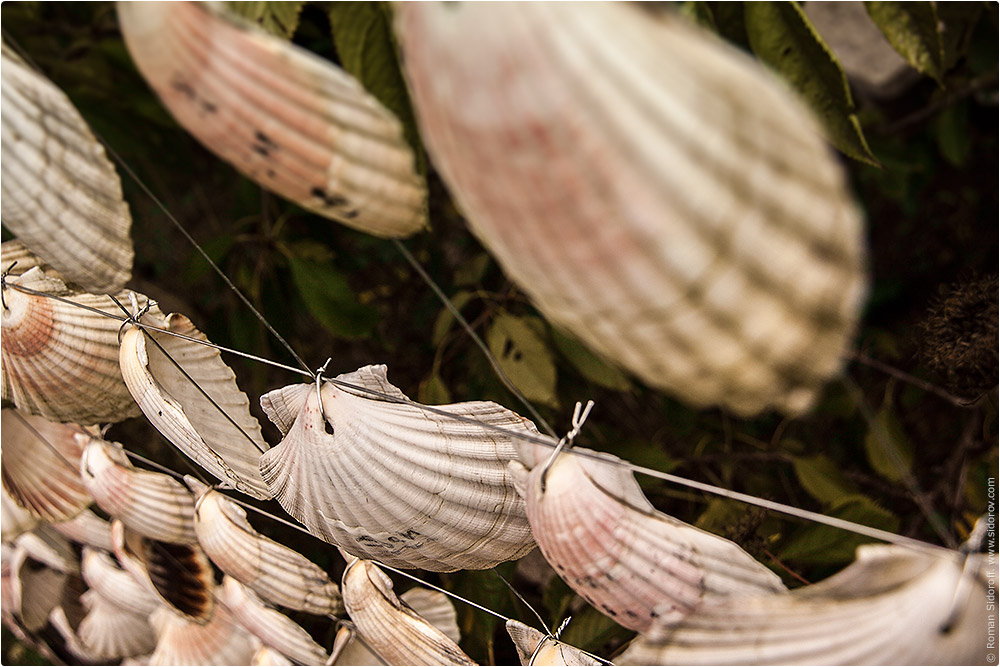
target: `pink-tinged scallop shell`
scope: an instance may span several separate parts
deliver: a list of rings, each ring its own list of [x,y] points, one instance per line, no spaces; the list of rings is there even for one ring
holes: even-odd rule
[[[52,528],[67,538],[82,545],[91,547],[109,552],[113,550],[110,533],[110,523],[88,509],[78,514],[70,521],[51,524]]]
[[[142,411],[158,431],[184,453],[216,477],[240,491],[261,499],[268,499],[270,494],[259,472],[258,461],[261,453],[267,450],[258,421],[250,414],[248,397],[237,387],[235,375],[222,359],[218,349],[161,332],[129,326],[122,337],[119,360],[125,383]],[[142,317],[143,323],[206,342],[207,338],[185,316],[174,313],[164,318],[155,311]]]
[[[720,404],[742,415],[773,407],[795,414],[807,409],[851,342],[865,289],[862,225],[842,172],[810,113],[766,68],[677,16],[655,15],[629,3],[404,3],[398,7],[396,27],[422,135],[435,164],[465,213],[469,225],[550,321],[569,329],[596,351],[626,367],[652,386],[668,390],[696,406]]]
[[[90,293],[113,293],[121,290],[130,277],[134,251],[130,235],[131,219],[117,173],[85,121],[64,93],[3,46],[2,75],[2,209],[3,223],[24,243],[71,282]]]
[[[157,633],[157,645],[149,660],[150,665],[178,666],[183,665],[248,665],[261,643],[234,620],[231,614],[223,605],[219,605],[208,623],[201,625],[193,623],[165,608],[160,608],[151,615],[150,621]]]
[[[515,645],[521,665],[557,665],[578,667],[603,664],[574,647],[544,634],[536,629],[518,621],[512,619],[507,621],[506,626],[507,631]]]
[[[134,468],[121,446],[87,435],[77,435],[82,447],[80,470],[83,481],[97,505],[111,516],[120,520],[130,529],[155,540],[174,543],[197,544],[198,540],[194,528],[194,497],[187,487],[167,474]]]
[[[127,46],[140,71],[178,121],[204,145],[254,181],[312,211],[360,230],[384,237],[406,237],[426,225],[425,185],[415,169],[414,154],[404,138],[401,123],[353,78],[334,65],[294,45],[223,15],[219,10],[196,3],[118,3],[119,20]]]
[[[654,637],[638,638],[618,660],[618,664],[747,664],[830,664],[987,664],[987,639],[989,631],[990,568],[996,571],[985,555],[971,554],[967,564],[958,552],[951,557],[925,553],[898,546],[870,545],[859,547],[857,561],[830,579],[788,593],[706,605],[673,627],[664,628]]]
[[[50,522],[61,522],[73,518],[93,502],[79,475],[79,463],[81,448],[73,437],[83,431],[75,425],[54,423],[38,416],[26,415],[17,410],[2,410],[3,429],[2,434],[2,475],[5,487],[19,504],[37,517]]]
[[[267,606],[250,590],[231,577],[225,577],[222,586],[222,600],[237,622],[256,637],[265,645],[303,665],[325,664],[328,656],[323,647],[316,643],[308,632],[285,615]]]
[[[84,547],[81,559],[81,574],[88,587],[103,598],[113,603],[115,607],[146,618],[162,604],[159,598],[142,583],[125,570],[117,565],[109,554]]]
[[[525,445],[523,459],[530,472],[516,462],[511,464],[512,471],[523,476],[528,516],[540,550],[564,581],[589,603],[627,628],[644,632],[657,623],[667,623],[685,617],[707,601],[718,598],[759,595],[784,591],[780,578],[732,542],[696,528],[656,511],[648,501],[629,470],[617,465],[615,456],[599,461],[568,453],[561,453],[547,469],[544,464],[552,450],[540,446]]]
[[[377,398],[371,394],[326,383],[322,387],[323,419],[315,386],[301,385],[271,392],[260,399],[265,411],[278,426],[292,424],[281,443],[261,457],[261,471],[267,484],[286,511],[306,525],[312,533],[352,553],[396,567],[433,570],[484,569],[522,556],[534,547],[522,500],[510,482],[505,464],[516,455],[513,440],[508,436],[426,411],[416,403],[403,404]],[[468,402],[434,407],[485,424],[538,436],[533,424],[493,402]],[[355,372],[338,376],[340,381],[408,401],[404,394],[386,380],[386,366],[366,366]],[[294,416],[286,411],[297,403]]]
[[[109,297],[71,291],[62,281],[45,275],[38,266],[20,276],[7,278],[8,286],[2,291],[6,308],[0,309],[2,324],[2,395],[5,403],[9,401],[25,413],[40,415],[53,421],[86,424],[121,421],[140,413],[125,385],[118,364],[118,333],[121,322],[81,308],[85,306],[121,318],[125,314]],[[18,291],[17,285],[66,299],[69,303],[44,296]],[[144,296],[137,295],[140,307],[148,302]],[[117,298],[129,302],[123,293]]]
[[[400,601],[393,591],[392,582],[378,566],[371,561],[352,558],[344,572],[342,583],[342,591],[347,612],[368,647],[389,664],[430,665],[472,665],[476,664],[447,636]]]
[[[77,636],[88,653],[98,659],[118,658],[142,655],[152,652],[156,645],[156,636],[146,617],[120,607],[92,589],[83,594],[83,602],[88,611],[77,630]]]
[[[322,569],[297,552],[257,532],[248,522],[246,511],[220,493],[211,489],[188,476],[187,483],[198,497],[195,509],[194,528],[200,544],[210,559],[224,572],[249,587],[270,602],[297,610],[319,615],[339,615],[343,613],[343,605],[338,587]]]

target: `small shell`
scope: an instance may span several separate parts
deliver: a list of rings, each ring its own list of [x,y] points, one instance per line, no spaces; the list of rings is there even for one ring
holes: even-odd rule
[[[261,643],[237,623],[223,605],[219,605],[209,622],[205,624],[193,623],[165,608],[160,608],[150,616],[150,622],[156,631],[157,637],[156,649],[150,657],[149,664],[170,666],[189,665],[248,665]]]
[[[454,605],[448,597],[441,592],[417,586],[410,589],[399,595],[399,599],[432,625],[442,631],[446,636],[457,644],[461,639],[461,634],[457,620],[457,615]]]
[[[122,318],[122,310],[108,297],[71,291],[58,279],[45,276],[39,267],[35,267],[21,276],[7,278],[8,287],[3,290],[5,309],[0,309],[2,324],[3,401],[12,401],[21,411],[42,416],[53,421],[86,424],[121,421],[140,413],[124,383],[117,363],[119,321],[81,308],[85,306]],[[16,284],[73,302],[68,303],[45,296],[18,291]],[[144,296],[137,295],[141,306],[148,302]],[[117,297],[128,301],[123,293]]]
[[[0,519],[0,532],[2,532],[2,542],[6,543],[11,542],[20,535],[31,530],[38,524],[39,520],[21,507],[11,496],[4,485],[0,485],[1,492],[0,497],[0,511],[2,511],[2,519]]]
[[[471,665],[476,664],[447,636],[401,602],[394,592],[391,580],[370,560],[352,559],[345,570],[342,585],[345,606],[352,621],[370,649],[374,651],[388,664],[431,665]]]
[[[533,468],[525,480],[526,510],[541,551],[565,582],[588,602],[630,630],[646,631],[656,622],[666,623],[683,618],[711,598],[759,595],[784,591],[780,578],[732,542],[693,527],[654,510],[629,470],[613,464],[619,460],[608,455],[603,462],[568,453],[560,454],[545,473],[544,464],[552,450],[538,446],[524,446],[524,460]],[[511,463],[512,470],[526,470],[517,463]]]
[[[147,616],[138,615],[133,612],[118,606],[91,589],[84,594],[83,601],[89,612],[80,624],[77,633],[81,642],[89,654],[97,658],[118,658],[142,655],[150,652],[155,648],[156,638]]]
[[[986,555],[970,555],[965,575],[961,555],[950,558],[896,546],[868,545],[859,548],[857,561],[837,575],[818,584],[798,589],[788,594],[740,600],[737,605],[718,601],[700,609],[673,628],[665,628],[657,639],[639,638],[618,659],[620,664],[795,664],[986,664],[988,625],[989,573]]]
[[[384,237],[408,236],[426,225],[424,182],[416,172],[413,152],[404,138],[401,123],[351,77],[331,63],[286,42],[222,15],[197,3],[119,3],[118,10],[123,37],[139,69],[178,121],[210,150],[262,186],[314,212],[360,230]]]
[[[811,113],[763,66],[677,16],[655,15],[630,3],[407,3],[399,5],[396,26],[415,109],[428,151],[476,234],[549,320],[572,331],[588,345],[656,387],[669,390],[695,406],[719,404],[746,416],[772,406],[794,414],[807,409],[851,342],[865,291],[863,229],[840,169]]]
[[[2,88],[2,212],[4,225],[37,254],[42,257],[71,282],[92,293],[113,293],[121,290],[130,277],[134,252],[130,236],[131,216],[123,197],[119,178],[104,149],[65,94],[3,47]]]
[[[162,604],[157,596],[128,572],[117,565],[108,554],[84,547],[81,562],[81,572],[84,580],[91,589],[116,607],[141,617],[146,618]]]
[[[110,523],[101,518],[88,508],[69,521],[52,524],[52,528],[69,539],[80,544],[109,552],[113,550],[110,533]]]
[[[223,601],[237,622],[254,635],[265,645],[303,665],[325,664],[328,656],[323,647],[316,643],[308,632],[285,615],[268,607],[251,591],[231,577],[224,577],[222,589]]]
[[[281,444],[261,457],[261,473],[283,507],[318,536],[350,552],[397,567],[445,571],[486,568],[524,555],[534,547],[522,500],[508,480],[506,463],[516,455],[513,442],[508,436],[424,411],[420,406],[379,400],[366,393],[325,383],[322,390],[325,424],[314,387],[287,388],[265,395],[260,403],[278,426],[290,424],[288,409],[297,395],[299,410]],[[475,402],[441,406],[435,408],[510,430],[537,435],[532,423],[495,403]],[[408,401],[386,378],[386,366],[368,366],[336,379]]]
[[[260,499],[268,499],[270,495],[258,469],[259,455],[267,449],[257,421],[250,413],[248,397],[237,387],[235,376],[217,349],[167,334],[130,326],[122,338],[120,353],[121,373],[129,390],[150,422],[175,446],[219,479],[230,484],[236,489]],[[197,340],[208,341],[184,315],[172,314],[165,319],[152,312],[141,321]]]
[[[174,543],[198,544],[194,528],[194,497],[185,486],[167,474],[135,469],[120,446],[86,435],[77,435],[78,440],[83,446],[80,469],[83,480],[98,506],[113,517],[119,519],[130,529],[155,540]]]
[[[195,510],[195,530],[199,541],[208,556],[218,567],[238,581],[248,586],[270,602],[301,611],[319,615],[339,615],[343,613],[343,605],[338,587],[323,570],[300,554],[262,535],[253,529],[247,520],[246,512],[219,492],[209,489],[192,478],[187,477],[188,484],[199,497]]]
[[[512,619],[507,621],[506,628],[516,647],[520,661],[522,665],[557,665],[579,667],[603,664],[578,649],[544,634],[536,629]]]

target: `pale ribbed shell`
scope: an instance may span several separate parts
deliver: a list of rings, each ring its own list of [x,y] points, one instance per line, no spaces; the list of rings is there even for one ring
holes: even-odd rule
[[[352,78],[328,61],[250,26],[236,23],[198,3],[118,3],[119,20],[128,48],[141,72],[179,122],[213,152],[259,184],[316,213],[378,236],[399,237],[413,234],[426,224],[425,186],[415,170],[414,154],[403,136],[401,123]]]
[[[43,524],[32,531],[21,535],[15,540],[15,544],[34,559],[58,571],[75,575],[80,573],[79,558],[71,543],[63,536],[54,530],[47,524]]]
[[[296,664],[270,647],[262,646],[254,655],[250,664],[256,667],[269,667],[290,666]]]
[[[598,665],[602,663],[588,656],[578,649],[544,634],[536,629],[512,619],[507,621],[506,626],[507,631],[515,645],[522,665],[557,665],[579,667],[577,666]]]
[[[98,658],[118,658],[142,655],[150,652],[155,648],[156,642],[155,634],[146,617],[139,615],[118,606],[95,591],[91,590],[85,593],[82,599],[88,610],[86,617],[81,621],[77,631],[80,640],[88,653]]]
[[[656,16],[629,3],[403,3],[397,13],[397,31],[423,137],[435,163],[468,218],[469,225],[546,316],[654,386],[672,391],[695,406],[719,404],[746,415],[772,406],[795,414],[809,407],[823,381],[836,371],[853,333],[865,288],[862,227],[838,166],[810,113],[765,69],[723,42],[671,16]]]
[[[550,449],[539,446],[524,446],[524,461],[534,468],[525,478],[527,513],[540,550],[564,581],[589,603],[627,628],[646,632],[654,623],[683,618],[708,600],[719,597],[761,595],[785,590],[779,578],[732,542],[703,531],[656,511],[645,497],[630,471],[614,464],[615,456],[598,461],[567,453],[560,454],[549,468],[542,489],[541,478]]]
[[[63,640],[53,664],[97,664],[101,659],[94,655],[87,649],[78,636],[74,624],[63,606],[57,606],[52,611],[48,619],[48,624]],[[47,626],[43,635],[47,635],[46,641],[53,643],[54,635]],[[67,652],[74,660],[67,660]]]
[[[78,435],[78,439],[83,446],[80,469],[83,480],[98,506],[113,517],[119,519],[130,529],[156,540],[174,543],[197,544],[198,540],[194,528],[194,497],[184,485],[167,474],[135,469],[120,446],[86,435]]]
[[[369,648],[362,637],[356,632],[346,627],[341,627],[337,633],[331,653],[333,665],[342,666],[379,666],[387,664]]]
[[[441,592],[417,586],[406,591],[399,595],[399,599],[432,625],[440,630],[450,639],[456,643],[460,642],[461,635],[457,620],[457,614],[454,606],[449,598]]]
[[[0,243],[0,252],[2,256],[0,260],[0,270],[9,276],[20,276],[36,266],[40,267],[46,276],[62,279],[59,273],[32,252],[22,243],[16,239]]]
[[[896,546],[870,545],[859,548],[857,561],[839,574],[823,582],[784,594],[705,606],[673,628],[664,628],[658,640],[639,639],[616,661],[620,664],[823,664],[988,664],[986,647],[989,618],[988,568],[995,568],[984,555],[971,555],[964,583],[962,557],[949,558]],[[942,631],[953,610],[956,614],[949,631]]]
[[[392,590],[392,582],[372,561],[352,559],[343,575],[342,591],[347,612],[369,648],[374,651],[388,664],[429,665],[471,665],[476,664],[446,635],[402,603]]]
[[[300,554],[258,533],[248,522],[246,512],[219,492],[213,491],[189,477],[188,484],[196,494],[200,494],[195,510],[195,529],[199,542],[211,560],[221,569],[236,580],[248,586],[270,602],[301,611],[321,615],[337,615],[343,613],[343,605],[338,587],[323,570]]]
[[[12,287],[3,290],[3,294],[7,309],[0,309],[2,332],[3,400],[12,402],[24,412],[43,416],[53,421],[86,424],[116,422],[138,415],[139,411],[125,385],[118,367],[118,334],[120,322],[73,305],[80,304],[120,317],[125,314],[109,297],[73,292],[57,279],[45,276],[37,267],[18,277],[8,277],[6,282],[69,299],[69,304],[44,296],[24,293]],[[140,306],[146,303],[146,297],[137,294]],[[117,297],[127,303],[127,296],[121,294]]]
[[[91,589],[116,607],[145,618],[162,604],[157,596],[128,572],[117,565],[108,554],[91,549],[84,548],[81,560],[81,572],[84,580]]]
[[[234,373],[223,361],[217,349],[167,334],[132,326],[123,334],[120,351],[121,373],[129,390],[150,422],[172,443],[209,472],[238,490],[260,499],[268,499],[270,495],[260,475],[258,461],[260,453],[267,450],[257,420],[250,414],[248,397],[238,388]],[[164,319],[152,313],[143,318],[144,323],[203,341],[208,339],[184,315],[172,314]]]
[[[261,457],[261,473],[283,508],[317,535],[351,553],[398,567],[445,571],[486,568],[524,555],[534,547],[521,499],[509,481],[505,465],[516,454],[510,438],[496,432],[427,412],[415,404],[402,404],[376,399],[370,394],[325,383],[322,392],[327,425],[323,422],[314,385],[278,390],[281,402],[272,401],[273,391],[260,400],[269,417],[278,405],[289,406],[295,393],[301,407],[282,443]],[[531,423],[496,403],[474,402],[435,407],[444,411],[519,432],[538,435]],[[387,379],[385,366],[368,366],[336,379],[408,401]],[[277,425],[290,423],[289,414],[270,417]]]
[[[190,622],[166,608],[161,608],[152,614],[150,621],[157,633],[157,645],[149,660],[150,665],[176,666],[183,665],[248,665],[261,643],[238,624],[224,606],[218,605],[209,623],[202,625]]]
[[[71,520],[66,522],[52,524],[52,528],[69,539],[82,545],[88,546],[110,552],[113,548],[110,533],[110,523],[101,518],[89,509],[83,511]]]
[[[327,653],[304,629],[282,613],[268,607],[251,591],[230,576],[223,580],[222,593],[224,602],[236,621],[255,636],[265,645],[303,665],[311,665],[324,664],[328,657]]]
[[[2,222],[22,241],[63,275],[67,280],[94,294],[120,291],[129,279],[134,254],[130,234],[131,219],[128,206],[123,200],[120,180],[104,149],[65,94],[3,47],[2,74]]]
[[[2,475],[5,487],[19,504],[36,516],[50,522],[60,522],[68,520],[82,512],[92,501],[80,478],[79,463],[81,448],[73,437],[82,431],[76,425],[58,424],[37,416],[26,415],[17,410],[2,410]]]

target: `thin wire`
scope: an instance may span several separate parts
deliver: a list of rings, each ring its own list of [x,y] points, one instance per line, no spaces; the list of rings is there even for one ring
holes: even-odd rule
[[[548,636],[552,634],[551,629],[536,609],[522,596],[520,592],[516,590],[510,582],[497,571],[495,567],[490,569],[505,585],[515,596],[520,602],[526,606],[539,621]]]

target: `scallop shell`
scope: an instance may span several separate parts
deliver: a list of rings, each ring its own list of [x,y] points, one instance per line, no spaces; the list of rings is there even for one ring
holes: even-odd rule
[[[989,573],[986,555],[971,555],[964,576],[961,555],[950,558],[895,546],[867,545],[859,548],[856,562],[829,580],[785,594],[742,600],[737,605],[719,602],[703,607],[674,627],[664,629],[658,639],[640,638],[620,658],[620,664],[973,664],[986,664],[988,625]]]
[[[74,575],[79,574],[79,556],[67,539],[47,525],[43,524],[32,531],[19,536],[14,543],[35,560],[55,570]]]
[[[150,539],[128,529],[121,521],[115,520],[112,524],[112,539],[115,555],[125,570],[151,592],[171,608],[171,612],[184,617],[197,624],[210,622],[216,610],[214,595],[215,586],[213,570],[207,557],[197,546],[167,543]]]
[[[237,623],[223,605],[219,605],[209,622],[203,625],[193,623],[165,608],[160,608],[150,616],[150,621],[157,633],[157,645],[149,660],[150,665],[176,666],[181,665],[248,665],[261,643]]]
[[[88,546],[110,552],[113,548],[110,533],[110,523],[101,518],[89,509],[80,513],[70,521],[52,524],[52,528],[67,538],[84,546]]]
[[[331,664],[339,666],[381,666],[387,664],[370,649],[361,636],[357,632],[346,627],[341,627],[337,633],[331,653]]]
[[[199,541],[209,558],[221,569],[236,580],[248,586],[270,602],[301,611],[321,615],[339,615],[343,613],[343,605],[338,587],[323,570],[300,554],[258,533],[248,522],[246,512],[219,492],[209,489],[189,476],[186,481],[199,498],[196,505],[194,527]]]
[[[325,650],[300,626],[285,615],[266,606],[253,592],[231,577],[226,576],[223,582],[222,589],[223,601],[237,622],[254,635],[265,645],[303,665],[325,664],[328,656]]]
[[[40,268],[45,275],[62,280],[62,276],[43,260],[33,253],[22,243],[22,242],[15,240],[5,241],[0,244],[0,272],[8,276],[20,276],[36,266]]]
[[[498,432],[434,414],[413,403],[402,404],[378,399],[360,389],[344,389],[326,382],[321,390],[325,424],[314,387],[287,388],[263,396],[260,403],[276,425],[288,424],[291,416],[285,411],[296,395],[301,406],[281,444],[261,457],[261,473],[280,504],[314,534],[354,554],[397,567],[444,571],[487,568],[522,556],[534,547],[521,498],[509,482],[505,464],[516,454],[511,438]],[[497,427],[538,436],[532,423],[495,403],[474,402],[440,406],[434,408]],[[338,376],[337,380],[407,401],[405,395],[386,380],[386,366],[366,366],[355,372]]]
[[[57,606],[52,611],[48,619],[48,624],[44,631],[47,641],[56,654],[57,660],[54,664],[95,664],[99,662],[99,658],[88,650],[78,636],[75,628],[65,609],[61,606]],[[56,634],[61,641],[61,645],[52,646],[52,640],[56,638]]]
[[[545,464],[552,450],[538,446],[525,446],[523,460],[531,464],[530,474],[517,462],[511,464],[512,471],[524,477],[528,516],[541,551],[564,581],[593,606],[629,629],[646,631],[655,624],[679,620],[714,598],[760,595],[785,591],[780,578],[730,541],[698,529],[654,510],[629,470],[616,464],[620,459],[605,455],[601,461],[567,453],[559,454],[546,472]]]
[[[104,149],[66,95],[4,47],[2,75],[2,208],[3,224],[37,254],[43,258],[71,282],[92,293],[112,293],[120,291],[129,279],[134,254],[130,235],[131,219],[128,207],[123,198],[120,180]]]
[[[118,566],[107,553],[84,547],[81,559],[81,572],[84,580],[91,590],[110,602],[118,609],[146,618],[162,604],[157,596],[127,571]]]
[[[399,595],[399,599],[432,625],[440,630],[450,639],[457,644],[461,639],[461,634],[457,620],[457,613],[454,606],[449,598],[441,592],[417,586],[410,589]]]
[[[353,78],[329,62],[285,41],[223,16],[220,12],[195,3],[119,3],[119,19],[125,41],[140,71],[181,125],[208,148],[258,184],[314,212],[360,230],[384,237],[406,237],[426,225],[426,187],[415,169],[414,155],[403,135],[402,124]]]
[[[121,318],[123,313],[110,297],[73,292],[59,279],[46,276],[38,266],[20,276],[7,278],[3,295],[6,308],[0,310],[2,325],[3,403],[12,402],[23,412],[40,415],[53,421],[92,424],[121,421],[140,413],[127,389],[117,364],[120,321],[80,308],[84,306]],[[50,295],[29,294],[15,289],[18,285]],[[146,296],[137,295],[140,306],[147,304]],[[67,301],[57,300],[49,296],[59,297]],[[128,301],[121,293],[118,298]]]
[[[295,664],[289,659],[273,649],[263,645],[254,655],[250,663],[255,667],[268,667],[291,666]]]
[[[343,575],[342,588],[345,606],[352,621],[370,649],[374,651],[388,664],[431,665],[472,665],[476,664],[447,636],[400,601],[393,591],[392,581],[371,561],[354,558],[348,565]]]
[[[522,665],[557,665],[577,667],[581,666],[598,665],[603,664],[578,649],[544,634],[538,630],[516,620],[512,619],[507,621],[506,628],[516,647],[520,661]]]
[[[36,632],[46,625],[50,614],[61,602],[65,585],[69,576],[66,572],[54,569],[31,556],[25,548],[19,545],[15,549],[11,557],[12,588],[11,597],[14,602],[12,612],[29,632]]]
[[[82,430],[74,425],[58,424],[37,416],[25,415],[16,410],[3,410],[2,453],[2,475],[5,486],[19,504],[41,519],[51,522],[67,521],[84,510],[93,501],[80,479],[79,464],[81,449],[73,437]]]
[[[97,658],[118,658],[142,655],[150,652],[156,647],[156,636],[146,617],[119,607],[95,591],[91,590],[84,594],[83,601],[88,610],[77,631],[77,635],[88,653]]]
[[[234,373],[223,361],[217,349],[167,334],[130,326],[122,338],[120,352],[121,373],[129,390],[150,422],[172,443],[209,472],[238,490],[260,499],[268,499],[270,495],[258,469],[259,455],[267,449],[257,420],[250,414],[248,397],[238,388]],[[143,317],[142,322],[191,338],[207,342],[207,338],[184,315],[172,314],[164,319],[153,313]]]
[[[2,519],[0,519],[0,532],[2,532],[2,543],[11,542],[20,535],[31,530],[38,524],[39,520],[21,507],[11,496],[4,485],[0,485],[1,492],[0,497],[0,511],[2,511]]]
[[[470,227],[549,320],[572,331],[593,349],[628,368],[650,385],[671,391],[695,406],[719,404],[746,416],[771,406],[794,414],[807,409],[851,342],[865,291],[863,233],[860,216],[847,191],[844,176],[809,111],[766,69],[721,41],[671,15],[657,16],[629,3],[465,3],[458,5],[407,3],[398,7],[396,28],[423,138],[437,168],[466,213]]]
[[[194,526],[194,496],[183,484],[166,474],[134,468],[121,446],[86,435],[77,435],[83,451],[80,463],[80,469],[83,480],[98,506],[113,517],[119,519],[130,529],[155,540],[174,543],[198,544]]]

